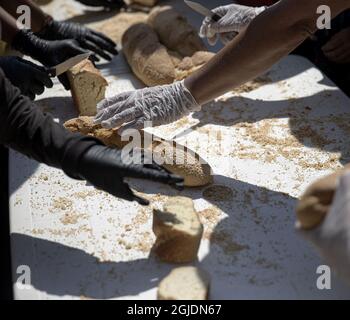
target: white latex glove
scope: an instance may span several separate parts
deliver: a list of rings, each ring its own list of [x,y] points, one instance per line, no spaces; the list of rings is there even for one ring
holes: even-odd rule
[[[172,83],[174,84],[148,88],[122,93],[111,98],[108,98],[99,103],[97,107],[97,114],[95,118],[95,123],[100,124],[105,128],[115,128],[126,124],[118,130],[121,135],[127,129],[143,129],[145,121],[152,121],[152,125],[156,126],[171,123],[189,114],[194,111],[199,111],[200,107],[190,92],[185,86],[183,81]]]
[[[329,212],[321,225],[315,229],[308,231],[300,231],[304,237],[315,245],[325,259],[328,265],[338,274],[350,283],[350,172],[348,171],[339,178],[339,182],[335,196]]]
[[[267,8],[265,7],[251,7],[234,4],[231,5],[221,6],[212,11],[222,17],[218,22],[213,21],[212,19],[208,17],[204,19],[201,27],[199,35],[203,38],[207,38],[210,45],[215,45],[219,36],[221,41],[225,44],[229,42],[239,33],[257,16]]]

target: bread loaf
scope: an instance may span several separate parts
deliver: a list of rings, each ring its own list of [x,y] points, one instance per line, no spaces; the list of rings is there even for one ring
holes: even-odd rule
[[[146,140],[153,142],[152,144],[147,146],[142,145],[141,148],[146,148],[152,151],[154,159],[160,159],[158,162],[171,172],[184,177],[184,185],[188,187],[197,187],[206,185],[212,182],[211,168],[208,163],[203,160],[199,155],[186,147],[185,147],[173,142],[154,137],[151,137]],[[122,140],[116,129],[105,129],[98,125],[93,124],[93,117],[83,117],[85,116],[67,121],[64,125],[70,132],[79,132],[85,135],[93,136],[101,140],[105,145],[120,149],[127,145],[131,141],[122,141]],[[141,139],[145,132],[141,131]]]
[[[175,79],[175,71],[173,63],[165,47],[160,43],[157,35],[149,25],[142,23],[131,26],[126,32],[125,32],[122,39],[123,51],[132,70],[137,77],[148,86],[154,86],[172,83]]]
[[[191,199],[184,197],[174,197],[169,199],[162,210],[158,210],[154,209],[153,214],[153,231],[156,236],[156,241],[152,250],[162,261],[172,263],[186,263],[196,260],[203,232],[203,227],[195,210],[193,202]]]
[[[208,299],[209,295],[209,291],[210,281],[209,275],[204,271],[196,267],[192,266],[186,266],[173,269],[168,276],[167,276],[160,282],[157,295],[159,300],[204,300]]]
[[[193,26],[189,24],[186,18],[173,8],[170,6],[162,6],[153,8],[149,15],[148,22],[158,35],[161,43],[167,48],[177,52],[184,57],[191,56],[198,51],[206,51],[205,45],[198,35],[198,31]]]
[[[67,73],[71,88],[71,92],[73,97],[74,103],[79,112],[80,115],[85,116],[91,116],[95,115],[97,110],[96,108],[98,103],[105,98],[105,93],[108,82],[94,66],[90,60],[87,59],[70,69]]]

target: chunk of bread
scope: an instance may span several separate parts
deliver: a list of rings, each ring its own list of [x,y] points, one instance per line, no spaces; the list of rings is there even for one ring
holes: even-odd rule
[[[207,300],[209,296],[210,280],[208,273],[203,270],[193,266],[186,266],[173,269],[168,276],[167,276],[159,283],[157,295],[158,300]]]
[[[71,92],[73,97],[74,103],[79,112],[80,115],[85,116],[92,116],[96,114],[97,110],[97,104],[105,98],[106,87],[108,86],[108,82],[94,66],[90,60],[87,59],[70,69],[67,73],[71,88]]]
[[[206,47],[202,39],[198,36],[198,32],[187,20],[183,15],[170,6],[162,6],[153,8],[149,15],[148,22],[159,36],[160,41],[167,49],[175,51],[184,57],[191,56],[198,51],[206,51]]]
[[[191,57],[185,57],[179,64],[175,66],[175,77],[177,81],[182,80],[186,78],[193,73],[198,70],[216,55],[214,53],[206,51],[198,51]]]
[[[184,197],[173,197],[166,202],[162,210],[153,209],[153,231],[156,236],[156,241],[152,249],[152,250],[158,257],[162,261],[170,263],[186,263],[196,260],[203,232],[203,227],[195,210],[193,202],[191,199]]]
[[[159,159],[159,163],[163,163],[163,166],[171,172],[184,177],[184,185],[188,187],[198,187],[206,185],[213,182],[212,170],[209,164],[196,153],[188,148],[174,142],[152,136],[146,139],[152,143],[146,146],[142,145],[137,147],[149,149],[153,154],[154,159]],[[85,135],[93,136],[101,140],[105,145],[120,149],[126,146],[132,140],[122,141],[122,140],[116,129],[105,129],[93,123],[93,117],[85,116],[69,120],[64,125],[70,132],[79,132]],[[145,133],[144,131],[140,131],[141,139]]]
[[[124,34],[122,40],[123,52],[134,74],[144,83],[148,86],[154,86],[172,83],[175,79],[175,70],[172,60],[165,47],[160,42],[157,35],[149,25],[142,23],[131,26]]]

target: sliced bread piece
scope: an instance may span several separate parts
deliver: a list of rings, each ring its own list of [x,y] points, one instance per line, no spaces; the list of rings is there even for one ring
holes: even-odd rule
[[[193,202],[190,198],[182,197],[174,197],[169,199],[162,210],[153,209],[153,231],[156,236],[156,241],[153,247],[152,251],[158,256],[161,261],[172,263],[186,263],[196,260],[203,232],[203,227],[195,210]]]
[[[95,68],[93,64],[90,60],[86,59],[77,65],[72,68],[68,71],[68,77],[70,82],[72,95],[73,97],[74,103],[79,112],[80,116],[94,116],[97,111],[97,104],[105,98],[105,93],[108,83],[104,77],[101,74],[99,70]]]
[[[207,300],[209,296],[210,277],[209,277],[208,273],[196,267],[192,266],[182,267],[176,268],[170,272],[170,274],[161,281],[158,288],[158,300]]]

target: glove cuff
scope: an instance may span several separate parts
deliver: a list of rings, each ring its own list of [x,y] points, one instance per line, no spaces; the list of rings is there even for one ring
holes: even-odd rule
[[[186,109],[188,109],[189,112],[200,111],[201,109],[201,105],[198,104],[196,100],[193,96],[191,92],[189,91],[185,85],[185,80],[181,80],[183,81],[177,82],[174,84],[179,87],[178,88],[177,90],[182,93],[183,98]]]
[[[263,7],[259,7],[255,8],[255,10],[256,16],[257,16],[263,12],[269,7],[265,6],[261,6]]]

